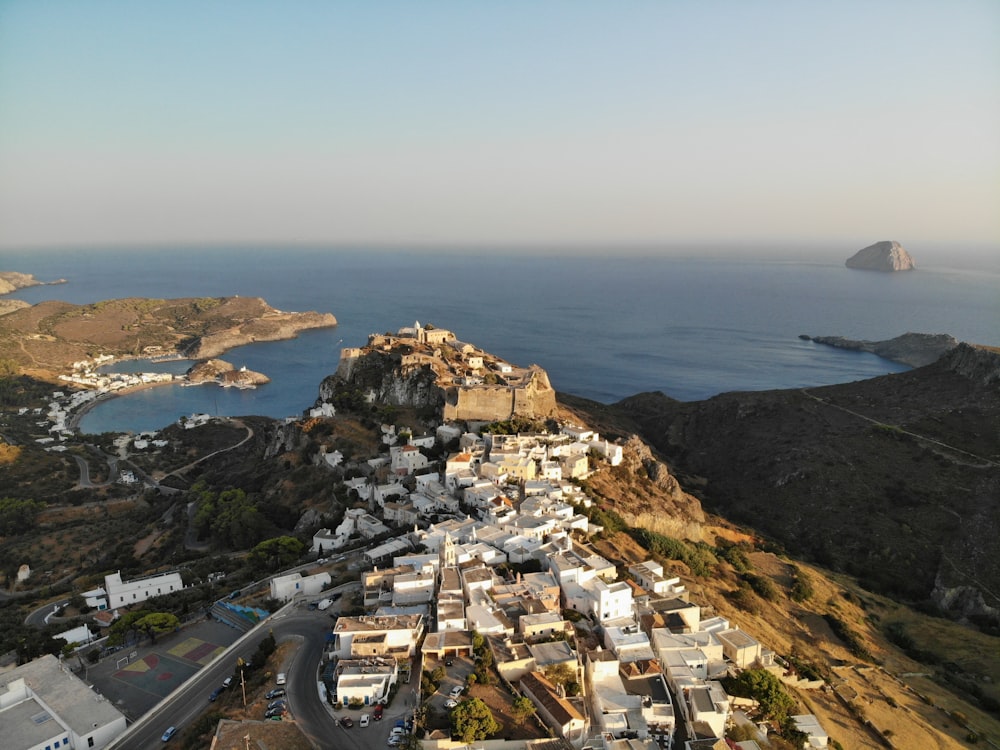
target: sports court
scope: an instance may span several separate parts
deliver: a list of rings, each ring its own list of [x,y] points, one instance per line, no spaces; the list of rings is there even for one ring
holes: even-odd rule
[[[166,696],[216,656],[223,651],[225,647],[194,637],[190,637],[170,648],[165,654],[152,653],[133,659],[112,674],[114,678],[126,683],[131,687],[139,689],[161,698]]]
[[[202,666],[208,664],[215,656],[224,651],[225,647],[194,637],[190,637],[169,649],[167,653],[171,655]]]

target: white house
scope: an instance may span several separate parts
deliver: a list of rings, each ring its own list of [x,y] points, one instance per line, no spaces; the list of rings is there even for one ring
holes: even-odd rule
[[[335,655],[341,658],[394,657],[399,658],[408,657],[414,654],[424,627],[423,617],[419,615],[404,615],[385,617],[362,616],[358,617],[339,617],[333,629],[335,638],[331,645],[330,656]]]
[[[176,572],[154,575],[128,581],[122,581],[120,572],[105,576],[105,588],[108,600],[108,606],[113,609],[138,603],[154,597],[178,591],[184,588],[180,573]]]
[[[640,586],[653,594],[666,597],[679,595],[684,592],[685,588],[680,582],[680,577],[665,578],[663,574],[664,570],[662,565],[652,560],[648,560],[628,567],[629,572]]]
[[[347,536],[336,533],[327,528],[324,528],[317,531],[313,536],[311,551],[323,555],[342,546],[347,542]]]
[[[300,594],[310,596],[318,594],[331,585],[331,576],[326,571],[308,576],[303,576],[300,572],[272,578],[270,582],[270,591],[271,597],[280,601],[286,601]]]
[[[390,658],[362,659],[360,660],[342,659],[337,666],[337,694],[338,702],[345,706],[362,704],[366,706],[387,700],[391,688],[398,681],[398,669],[397,660]]]
[[[803,715],[795,715],[790,717],[796,728],[807,735],[807,743],[809,748],[823,748],[828,747],[829,741],[829,737],[819,722],[816,716],[812,714],[807,714]]]
[[[391,469],[398,476],[405,476],[411,474],[420,469],[426,468],[429,464],[428,458],[415,445],[410,444],[400,447],[395,446],[390,449],[391,463]]]

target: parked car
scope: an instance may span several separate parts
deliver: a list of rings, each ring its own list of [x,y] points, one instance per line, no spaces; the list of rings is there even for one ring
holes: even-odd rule
[[[177,730],[175,726],[169,726],[166,730],[161,737],[161,742],[167,742],[175,735]]]
[[[449,694],[451,698],[455,698],[456,699],[462,694],[464,690],[464,686],[456,685],[451,690]]]
[[[455,707],[458,705],[458,701],[454,698],[450,698],[446,701],[445,706],[450,709]]]
[[[366,728],[369,724],[369,714],[366,713],[361,715],[359,724],[361,728]]]
[[[287,674],[283,672],[277,674],[276,681],[277,686],[284,686],[287,681]]]
[[[376,704],[373,710],[372,718],[377,721],[382,719],[383,715],[383,706],[380,704]]]
[[[233,676],[230,676],[225,679],[222,684],[222,688],[224,689],[228,689],[231,685],[233,680]]]
[[[445,666],[449,667],[454,665],[452,664],[454,663],[452,659],[447,659],[445,662]]]
[[[285,688],[274,688],[266,693],[265,697],[269,700],[282,697],[286,695],[286,691]]]
[[[333,600],[329,598],[322,599],[317,605],[318,609],[322,611],[327,609],[332,605]]]
[[[286,707],[287,705],[286,701],[279,699],[280,700],[275,700],[271,702],[267,705],[267,709],[269,710],[280,707]]]
[[[344,717],[339,720],[340,725],[344,728],[349,728],[353,727],[353,720],[349,717]]]
[[[210,702],[216,701],[219,696],[224,692],[225,688],[220,686],[218,687],[211,693],[209,698]]]
[[[275,708],[267,710],[265,713],[265,718],[272,718],[276,716],[284,716],[287,712],[287,706],[280,706]]]

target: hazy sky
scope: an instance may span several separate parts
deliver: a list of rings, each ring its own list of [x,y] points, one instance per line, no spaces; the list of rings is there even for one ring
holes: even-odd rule
[[[897,239],[911,249],[929,241],[1000,247],[1000,3],[995,0],[858,0],[590,2],[451,2],[219,1],[0,0],[0,247],[110,243],[599,244],[713,242],[842,242],[852,250],[880,239]]]

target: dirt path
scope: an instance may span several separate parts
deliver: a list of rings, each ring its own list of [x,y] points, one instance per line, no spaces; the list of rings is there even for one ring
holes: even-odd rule
[[[960,464],[974,468],[1000,467],[1000,463],[934,439],[902,429],[897,425],[888,424],[830,402],[811,393],[806,389],[799,389],[802,394],[819,403],[868,422],[879,427],[891,429],[925,443],[931,444],[955,453],[970,457],[980,462],[979,464]]]

